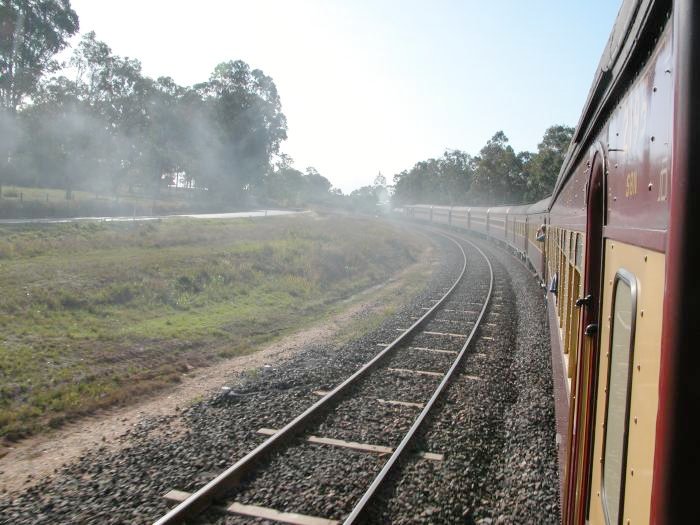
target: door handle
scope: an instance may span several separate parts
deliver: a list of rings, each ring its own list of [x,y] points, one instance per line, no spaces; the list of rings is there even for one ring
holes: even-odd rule
[[[588,325],[587,325],[584,331],[585,336],[590,336],[595,335],[598,331],[598,324],[590,324]]]
[[[593,298],[591,294],[589,294],[584,297],[579,298],[575,301],[575,305],[578,309],[579,308],[583,306],[589,306],[591,303]]]

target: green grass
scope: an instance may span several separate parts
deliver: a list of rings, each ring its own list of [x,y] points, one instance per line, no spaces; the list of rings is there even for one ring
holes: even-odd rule
[[[112,193],[102,194],[77,190],[73,191],[71,200],[66,200],[66,191],[59,189],[23,187],[19,186],[3,186],[0,198],[0,218],[32,218],[55,217],[135,215],[149,215],[180,214],[207,209],[207,203],[200,192],[164,188],[159,196],[155,198],[144,195],[126,193],[118,195]]]
[[[339,301],[383,281],[415,261],[422,248],[420,241],[385,223],[368,219],[299,216],[295,217],[229,221],[175,220],[145,223],[98,223],[0,227],[0,435],[14,440],[102,407],[127,403],[143,394],[176,382],[189,368],[208,365],[222,358],[244,354],[304,324],[320,318],[337,308]]]
[[[7,199],[18,199],[38,201],[60,201],[65,200],[65,190],[46,188],[38,188],[18,186],[3,186],[2,191],[2,198]],[[73,199],[77,201],[95,198],[95,195],[88,192],[80,191],[73,191]]]
[[[19,200],[21,195],[22,200],[27,201],[52,202],[71,202],[66,200],[66,192],[62,189],[29,187],[12,185],[8,186],[6,185],[2,187],[2,198],[12,200]],[[145,202],[152,203],[153,199],[150,197],[126,193],[118,195],[111,193],[98,193],[79,190],[73,190],[71,201],[77,202],[98,200],[103,201],[122,201],[134,203]],[[166,201],[183,201],[183,191],[179,191],[174,189],[163,189],[161,198],[155,201],[163,200]]]

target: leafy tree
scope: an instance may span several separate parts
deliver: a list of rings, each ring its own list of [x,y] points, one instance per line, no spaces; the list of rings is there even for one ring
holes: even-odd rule
[[[9,83],[5,68],[18,78],[17,50],[7,53],[7,41],[2,41],[0,95],[14,104],[0,110],[0,182],[11,179],[25,184],[65,188],[68,199],[74,188],[117,191],[122,188],[155,195],[178,174],[208,190],[209,199],[224,202],[239,202],[245,197],[259,197],[268,191],[280,201],[299,202],[328,199],[331,183],[311,167],[305,174],[292,169],[292,160],[279,152],[281,142],[286,139],[286,121],[276,87],[271,77],[241,61],[225,62],[217,66],[208,81],[191,87],[181,87],[169,77],[152,79],[144,75],[139,60],[114,55],[107,44],[98,40],[93,31],[83,36],[69,61],[70,67],[63,76],[44,75],[55,70],[57,63],[49,61],[39,68],[32,69],[35,83],[16,96],[17,82]],[[42,47],[31,39],[39,38],[35,23],[27,25],[32,16],[57,16],[50,27],[61,31],[41,57],[50,57],[65,44],[64,37],[71,34],[56,8],[65,7],[64,18],[72,16],[68,0],[8,0],[0,5],[2,37],[21,35],[24,40],[16,40],[33,52]],[[280,192],[285,190],[290,192],[286,199]]]
[[[71,8],[69,0],[4,0],[0,5],[0,106],[13,114],[23,100],[34,93],[42,75],[57,70],[59,66],[53,56],[67,46],[68,39],[78,31],[79,25],[77,13]]]
[[[475,168],[473,187],[481,202],[485,204],[502,204],[518,202],[522,199],[522,192],[524,188],[522,167],[519,159],[512,147],[508,143],[508,137],[500,130],[490,139],[474,160]]]
[[[378,187],[386,187],[387,183],[386,178],[380,171],[377,176],[375,178],[373,184],[373,186]]]
[[[552,192],[562,164],[573,136],[574,128],[562,125],[555,125],[546,130],[542,141],[538,146],[538,152],[531,157],[528,162],[528,170],[530,174],[527,184],[526,197],[528,201],[534,201],[544,198]]]
[[[377,212],[377,205],[379,201],[375,186],[367,185],[352,191],[349,196],[351,207],[356,211],[373,214]]]
[[[80,91],[81,98],[91,105],[96,107],[107,104],[110,93],[110,79],[112,75],[112,64],[113,60],[112,51],[106,43],[97,40],[95,32],[91,31],[83,36],[73,53],[69,61],[70,66],[75,70],[75,82]]]
[[[329,180],[323,176],[313,167],[307,167],[306,171],[305,180],[309,195],[317,198],[327,196],[331,188],[331,184]]]
[[[306,167],[306,174],[299,171],[290,166],[281,166],[268,174],[265,180],[265,194],[278,205],[287,206],[301,206],[311,203],[326,204],[336,194],[332,192],[330,181],[312,167]]]
[[[469,193],[474,176],[473,163],[471,156],[466,153],[459,150],[450,150],[445,152],[443,156],[438,162],[439,171],[440,189],[447,197],[447,204],[454,205],[464,200]]]
[[[80,100],[76,83],[61,75],[42,84],[35,93],[34,103],[19,114],[26,133],[27,140],[18,151],[17,160],[25,181],[17,181],[32,185],[40,185],[66,189],[66,198],[71,199],[72,190],[78,187],[98,187],[93,177],[101,171],[102,158],[95,153],[105,151],[106,141],[108,136],[103,124],[90,110],[89,106]]]
[[[153,81],[142,74],[141,65],[138,60],[116,56],[105,43],[97,40],[94,31],[84,35],[70,60],[71,65],[75,71],[75,83],[78,95],[94,116],[102,121],[107,132],[108,142],[102,150],[92,152],[100,157],[103,174],[110,182],[115,191],[120,184],[126,184],[130,190],[136,185],[152,187],[154,181],[161,181],[161,172],[153,166],[158,163],[154,156],[154,145],[149,134],[152,128],[154,104],[151,99],[158,92]]]
[[[39,80],[45,73],[57,70],[58,64],[53,57],[67,45],[67,39],[78,31],[78,16],[71,8],[68,0],[3,0],[0,4],[0,129],[2,133],[0,140],[0,194],[3,183],[19,174],[12,160],[22,134],[19,123],[15,117],[17,109],[27,96],[34,94]]]
[[[387,203],[390,199],[390,189],[387,185],[386,177],[380,172],[375,178],[373,183],[374,191],[378,201],[381,203]]]
[[[281,104],[276,87],[272,79],[259,70],[253,70],[244,62],[239,60],[226,62],[217,65],[208,83],[202,86],[202,91],[210,107],[210,115],[220,140],[216,153],[219,163],[208,176],[208,186],[237,199],[241,191],[261,183],[273,156],[278,152],[281,141],[286,139],[286,118],[281,111]]]
[[[266,189],[265,193],[270,199],[278,205],[285,206],[297,206],[301,204],[304,185],[304,174],[290,166],[285,166],[275,170],[266,177],[265,183]]]
[[[391,200],[396,204],[403,204],[425,202],[440,204],[451,204],[464,203],[468,198],[473,176],[472,158],[466,153],[458,150],[450,150],[445,152],[441,158],[418,162],[409,170],[404,171],[394,176],[394,193]]]
[[[448,150],[439,159],[428,159],[417,163],[409,170],[404,170],[394,176],[394,194],[391,201],[396,205],[422,202],[426,203],[455,205],[462,204],[513,204],[537,201],[551,192],[573,133],[573,128],[559,125],[548,128],[536,153],[525,151],[517,153],[508,143],[508,139],[502,131],[497,132],[480,151],[478,156],[473,157],[459,150]]]

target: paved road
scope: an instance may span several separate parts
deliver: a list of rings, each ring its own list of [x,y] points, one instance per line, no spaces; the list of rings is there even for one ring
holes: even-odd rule
[[[57,218],[21,219],[4,219],[0,220],[0,224],[10,225],[11,224],[55,224],[88,221],[121,222],[128,221],[146,221],[176,218],[215,219],[230,219],[290,215],[309,212],[301,211],[273,210],[255,210],[253,211],[223,213],[201,214],[173,215],[151,216],[131,216],[109,217],[91,217]]]

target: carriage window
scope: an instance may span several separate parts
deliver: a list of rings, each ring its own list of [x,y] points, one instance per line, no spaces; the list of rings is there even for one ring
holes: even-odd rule
[[[603,500],[607,523],[616,525],[621,522],[625,477],[627,440],[629,417],[629,399],[632,371],[637,292],[636,279],[632,274],[624,270],[619,270],[614,281],[612,313],[609,349],[608,382],[605,429],[603,472]]]

